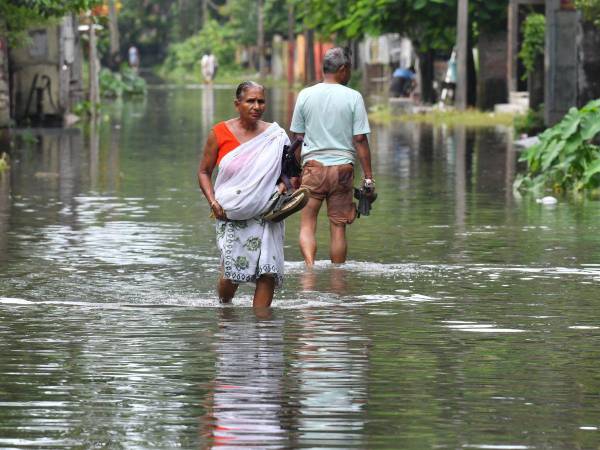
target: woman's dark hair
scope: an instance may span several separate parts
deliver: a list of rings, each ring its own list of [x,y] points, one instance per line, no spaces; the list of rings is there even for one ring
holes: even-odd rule
[[[261,85],[253,81],[245,81],[241,83],[237,86],[236,93],[236,99],[240,101],[242,97],[246,90],[253,87],[257,87],[263,89],[264,92],[264,86]]]

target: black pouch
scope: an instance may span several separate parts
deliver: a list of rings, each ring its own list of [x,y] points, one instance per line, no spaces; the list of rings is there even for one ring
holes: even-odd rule
[[[295,153],[297,149],[302,143],[302,139],[295,139],[290,146],[285,145],[283,150],[282,161],[282,175],[283,175],[289,178],[295,177],[299,177],[301,173],[301,167],[299,161],[295,158]]]

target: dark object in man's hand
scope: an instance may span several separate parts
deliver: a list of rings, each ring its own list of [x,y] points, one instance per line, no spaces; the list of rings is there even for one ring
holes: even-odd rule
[[[301,173],[301,166],[299,162],[296,158],[295,153],[298,148],[302,143],[302,139],[295,139],[290,146],[285,145],[283,150],[282,161],[282,174],[290,178],[295,177],[299,177]]]
[[[374,187],[364,186],[360,188],[354,188],[354,198],[358,200],[357,211],[357,215],[358,217],[370,215],[371,205],[375,201],[377,197],[377,193],[375,192]]]

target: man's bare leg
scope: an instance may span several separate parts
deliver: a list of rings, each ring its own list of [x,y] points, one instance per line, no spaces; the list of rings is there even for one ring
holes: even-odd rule
[[[231,280],[225,279],[220,274],[217,286],[217,292],[221,303],[230,303],[236,292],[238,285],[233,283]]]
[[[330,258],[332,263],[343,263],[346,261],[347,253],[346,226],[346,224],[341,224],[341,225],[330,223]]]
[[[253,302],[253,308],[266,308],[270,306],[274,295],[275,282],[275,278],[270,275],[262,275],[257,279],[255,292]]]
[[[299,243],[301,252],[304,258],[307,267],[313,267],[317,250],[316,235],[317,218],[323,200],[316,199],[311,197],[305,207],[301,210]]]

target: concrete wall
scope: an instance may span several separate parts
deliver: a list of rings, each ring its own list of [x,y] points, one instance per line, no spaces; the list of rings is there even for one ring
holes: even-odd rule
[[[479,38],[478,46],[479,56],[478,97],[478,108],[485,110],[489,110],[493,109],[495,104],[506,103],[508,99],[507,86],[507,33],[502,32],[500,33],[482,33]]]
[[[600,29],[589,22],[580,22],[578,32],[579,61],[578,74],[578,107],[584,106],[589,101],[600,98]]]
[[[59,44],[59,26],[50,26],[52,27],[30,30],[31,43],[27,46],[14,49],[11,53],[11,69],[13,84],[12,88],[15,117],[18,121],[23,119],[27,115],[36,113],[36,88],[43,89],[41,105],[43,115],[60,115],[59,98],[60,91],[59,62],[60,49]]]
[[[578,90],[577,67],[577,59],[578,51],[576,38],[578,25],[578,12],[571,10],[560,10],[560,0],[551,0],[547,2],[546,13],[546,38],[545,61],[546,82],[545,91],[545,120],[548,125],[554,124],[561,120],[571,107],[577,105]]]
[[[50,120],[52,124],[61,125],[64,117],[75,103],[83,99],[82,72],[82,54],[79,35],[77,31],[77,20],[72,16],[65,16],[59,24],[29,31],[31,44],[29,46],[11,49],[10,64],[12,87],[12,98],[16,122],[26,119],[37,119]]]

